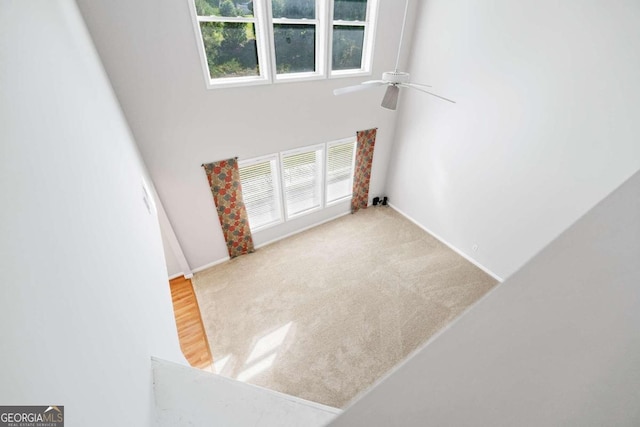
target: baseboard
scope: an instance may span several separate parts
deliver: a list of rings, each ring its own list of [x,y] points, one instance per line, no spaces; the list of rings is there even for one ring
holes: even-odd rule
[[[186,274],[182,272],[181,272],[168,277],[169,282],[170,281],[177,278],[182,277],[183,277],[186,279],[190,279],[193,277],[193,273]]]
[[[295,235],[318,226],[323,224],[334,220],[346,215],[350,214],[350,212],[345,212],[332,217],[295,231],[271,240],[256,246],[255,245],[255,249],[259,249],[266,246]],[[229,261],[231,257],[227,257],[204,265],[196,268],[192,269],[192,273],[197,273],[222,263]]]
[[[483,271],[495,279],[499,282],[503,282],[502,278],[484,266],[478,263],[478,262],[450,243],[437,234],[430,230],[410,216],[405,213],[395,206],[389,202],[389,206],[405,218],[419,227],[423,230],[431,235],[444,244],[452,250]]]
[[[452,250],[483,271],[495,279],[499,282],[503,282],[502,278],[478,262],[438,235],[389,202],[389,206],[401,215],[414,224],[440,241]],[[350,214],[350,212],[345,212],[295,231],[256,246],[256,250],[282,240],[339,218],[346,215]],[[230,257],[226,257],[193,269],[191,274],[185,276],[185,278],[191,278],[193,274],[223,263],[229,261]],[[183,275],[183,272],[169,278],[170,280]]]
[[[223,258],[218,260],[204,265],[194,269],[192,269],[192,275],[199,272],[220,264],[221,264],[230,260],[230,256],[227,256]]]
[[[329,218],[313,224],[303,228],[271,240],[254,247],[257,249],[261,248],[279,241],[292,236],[316,227],[339,218],[350,214],[350,211],[348,211]]]

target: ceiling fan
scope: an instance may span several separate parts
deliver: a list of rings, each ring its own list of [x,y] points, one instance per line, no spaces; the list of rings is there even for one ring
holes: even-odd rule
[[[386,85],[387,88],[381,104],[382,107],[392,110],[396,110],[400,88],[408,88],[417,90],[449,102],[456,103],[454,101],[426,90],[432,86],[410,82],[410,77],[409,73],[398,71],[398,68],[403,40],[408,8],[408,0],[405,2],[405,8],[402,28],[397,57],[394,71],[383,72],[381,80],[372,80],[363,82],[357,85],[340,88],[333,90],[334,95],[341,95]]]

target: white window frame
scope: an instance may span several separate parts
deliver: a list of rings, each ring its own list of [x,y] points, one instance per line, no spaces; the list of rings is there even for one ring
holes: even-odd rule
[[[187,0],[190,7],[202,69],[204,73],[205,82],[208,89],[223,87],[245,86],[261,84],[266,84],[271,82],[271,77],[267,69],[260,64],[268,64],[268,35],[264,26],[264,19],[260,18],[266,13],[263,9],[264,3],[258,0],[254,2],[254,18],[238,17],[198,16],[194,0]],[[200,26],[200,22],[216,22],[223,23],[227,22],[236,23],[253,23],[256,36],[256,44],[260,76],[255,76],[211,78],[204,42]]]
[[[371,75],[373,59],[375,32],[377,25],[378,0],[367,0],[366,21],[333,21],[334,0],[316,0],[316,20],[300,19],[273,18],[271,0],[254,0],[254,18],[236,17],[198,16],[194,0],[185,0],[189,4],[197,45],[206,86],[209,89],[315,80],[330,78],[341,78]],[[254,23],[256,38],[258,62],[260,72],[259,76],[211,78],[207,58],[199,22],[229,22]],[[316,24],[316,70],[312,72],[277,74],[273,24]],[[332,71],[333,25],[345,25],[350,26],[363,25],[365,29],[362,58],[362,65],[360,69]]]
[[[328,156],[329,147],[350,142],[354,143],[352,164],[351,165],[351,183],[352,183],[355,166],[355,158],[357,146],[357,141],[355,137],[349,137],[318,144],[298,148],[281,152],[244,160],[240,160],[238,164],[240,168],[269,161],[275,166],[272,172],[274,176],[275,192],[278,199],[280,210],[280,216],[279,220],[255,228],[251,227],[251,232],[258,232],[297,218],[307,215],[349,200],[353,197],[353,194],[331,201],[327,201],[327,178]],[[285,177],[283,163],[284,158],[288,156],[312,151],[321,151],[317,159],[320,169],[319,177],[320,181],[320,203],[318,207],[306,210],[295,214],[289,215],[287,211],[285,188]]]
[[[280,171],[282,183],[282,196],[285,219],[288,220],[294,219],[323,209],[325,206],[324,188],[325,184],[325,144],[316,144],[318,145],[309,146],[285,151],[280,153]],[[290,156],[298,154],[307,153],[314,151],[321,151],[316,161],[319,163],[319,170],[318,177],[320,181],[318,184],[320,197],[319,206],[293,214],[289,213],[286,201],[286,186],[285,177],[284,158]]]
[[[349,137],[351,138],[346,138],[329,142],[326,143],[325,152],[324,177],[323,181],[325,206],[328,207],[352,199],[353,193],[331,201],[328,200],[328,185],[327,180],[329,160],[329,148],[336,145],[340,145],[351,142],[354,144],[352,156],[351,169],[350,186],[353,187],[353,177],[355,169],[355,158],[357,143],[356,137]]]
[[[275,82],[281,82],[323,79],[326,74],[327,64],[327,37],[326,33],[327,29],[323,22],[326,22],[326,1],[315,0],[316,15],[315,19],[304,19],[274,18],[272,15],[272,5],[271,0],[267,0],[267,5],[269,13],[270,35],[271,73],[275,78]],[[277,69],[275,43],[275,34],[273,30],[275,24],[290,24],[315,25],[315,71],[311,72],[286,73],[278,74]]]
[[[377,27],[378,5],[378,0],[367,0],[367,7],[365,21],[355,21],[333,20],[334,12],[334,1],[332,0],[330,2],[328,21],[328,34],[327,69],[327,73],[330,78],[338,78],[371,75],[372,69],[375,35],[375,31]],[[332,70],[333,54],[333,29],[334,25],[351,26],[363,26],[364,30],[363,49],[360,69]]]
[[[260,231],[281,224],[285,221],[283,200],[284,202],[280,166],[280,160],[278,154],[272,154],[255,158],[239,161],[237,166],[240,168],[266,162],[272,162],[273,167],[272,172],[276,200],[279,206],[279,219],[257,227],[251,227],[251,222],[249,217],[249,224],[252,232]]]

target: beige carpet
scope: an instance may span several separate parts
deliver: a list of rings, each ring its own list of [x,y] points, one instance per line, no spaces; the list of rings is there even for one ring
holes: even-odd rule
[[[241,257],[196,274],[193,281],[218,374],[324,404],[341,408],[370,386],[495,285],[496,281],[388,207],[373,207],[336,220],[260,249],[253,254]]]

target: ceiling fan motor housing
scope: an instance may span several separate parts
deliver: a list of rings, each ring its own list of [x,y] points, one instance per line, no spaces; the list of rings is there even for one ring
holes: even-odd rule
[[[409,73],[396,71],[392,71],[388,72],[383,72],[382,79],[386,82],[393,84],[408,83],[410,79]]]

